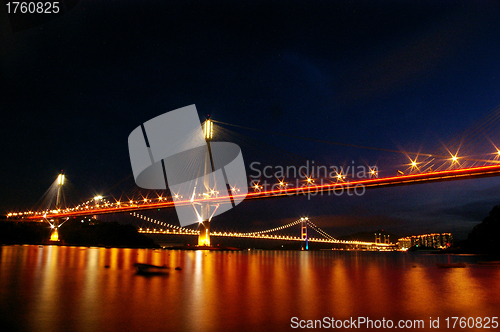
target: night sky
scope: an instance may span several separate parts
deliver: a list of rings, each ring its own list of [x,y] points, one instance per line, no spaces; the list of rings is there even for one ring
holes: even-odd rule
[[[0,214],[34,206],[62,169],[69,180],[68,195],[86,200],[97,194],[119,197],[122,193],[112,189],[123,180],[133,188],[127,142],[129,133],[141,123],[168,111],[195,103],[202,121],[209,115],[214,120],[273,132],[386,149],[432,152],[452,137],[468,128],[500,104],[500,6],[499,2],[329,1],[125,1],[79,1],[64,14],[35,26],[9,19],[4,6],[0,12],[0,81],[1,141]],[[334,236],[381,229],[404,235],[432,232],[451,232],[461,239],[500,202],[500,178],[482,179],[371,190],[361,197],[296,197],[246,202],[214,220],[213,227],[228,229],[260,229],[274,227],[306,215]],[[232,127],[226,127],[253,140],[258,140],[312,160],[333,164],[367,163],[380,166],[380,176],[391,175],[409,161],[402,155],[316,143]],[[244,143],[241,147],[246,164],[268,158],[269,148],[246,153]],[[166,219],[176,223],[173,210],[164,214]]]

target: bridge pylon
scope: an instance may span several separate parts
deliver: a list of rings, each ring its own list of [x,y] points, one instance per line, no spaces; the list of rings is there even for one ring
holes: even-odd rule
[[[308,234],[307,229],[308,217],[302,217],[301,220],[301,233],[302,245],[301,250],[308,250]]]
[[[199,229],[198,246],[211,246],[210,235],[210,222],[218,207],[218,204],[212,204],[203,202],[205,203],[201,203],[201,212],[199,215],[194,205],[193,207],[198,215],[199,220]],[[204,134],[208,149],[207,153],[205,157],[204,170],[204,186],[207,191],[209,191],[209,185],[210,181],[209,174],[213,173],[215,168],[214,166],[210,142],[213,136],[213,124],[211,120],[207,119],[204,124],[203,127]]]
[[[61,195],[62,187],[64,184],[65,177],[63,173],[62,172],[58,175],[57,180],[57,188],[56,205],[55,203],[56,210],[60,210],[61,204]],[[51,224],[51,233],[49,241],[53,241],[55,242],[59,241],[59,236],[58,231],[59,225],[60,227],[59,219],[55,218],[50,224]]]

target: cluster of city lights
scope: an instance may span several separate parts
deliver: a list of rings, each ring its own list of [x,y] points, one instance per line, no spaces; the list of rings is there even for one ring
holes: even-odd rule
[[[414,246],[414,241],[421,245],[433,247],[437,249],[443,249],[447,248],[450,244],[450,240],[452,240],[452,236],[451,233],[432,233],[428,234],[425,234],[409,236],[402,238],[398,239],[400,250],[407,251],[413,244]]]

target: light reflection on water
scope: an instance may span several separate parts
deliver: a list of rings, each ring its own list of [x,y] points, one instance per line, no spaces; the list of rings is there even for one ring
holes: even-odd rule
[[[318,252],[272,251],[215,252],[203,251],[171,251],[43,246],[2,246],[0,250],[0,324],[10,330],[33,331],[152,331],[290,330],[290,317],[305,319],[321,319],[325,317],[345,318],[363,316],[373,319],[422,319],[428,321],[429,317],[471,317],[500,316],[500,267],[473,264],[477,258],[452,256],[451,260],[471,262],[466,269],[437,269],[436,262],[448,262],[445,256],[420,254],[322,251]],[[146,276],[135,275],[135,262],[172,266],[169,276]],[[181,272],[172,269],[177,266],[183,267]]]

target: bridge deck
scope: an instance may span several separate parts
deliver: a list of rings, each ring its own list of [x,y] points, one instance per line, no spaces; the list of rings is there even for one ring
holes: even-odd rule
[[[245,199],[256,199],[303,195],[315,195],[319,193],[330,192],[338,192],[363,188],[369,189],[393,186],[410,185],[437,182],[496,176],[500,175],[500,165],[491,165],[486,166],[458,169],[432,172],[379,178],[367,179],[349,182],[334,183],[319,185],[312,185],[305,187],[291,187],[266,191],[248,193]],[[77,210],[68,211],[43,215],[31,215],[19,218],[17,220],[36,221],[46,218],[48,219],[107,214],[138,211],[143,210],[174,207],[174,201],[162,201],[154,203],[134,204],[128,205],[124,203],[118,207],[98,208],[81,208]],[[194,203],[201,202],[211,202],[216,203],[229,197],[226,196],[201,199],[194,199]],[[175,205],[188,205],[193,203],[190,200],[180,200],[175,202]],[[245,197],[245,195],[232,195],[235,197]]]

